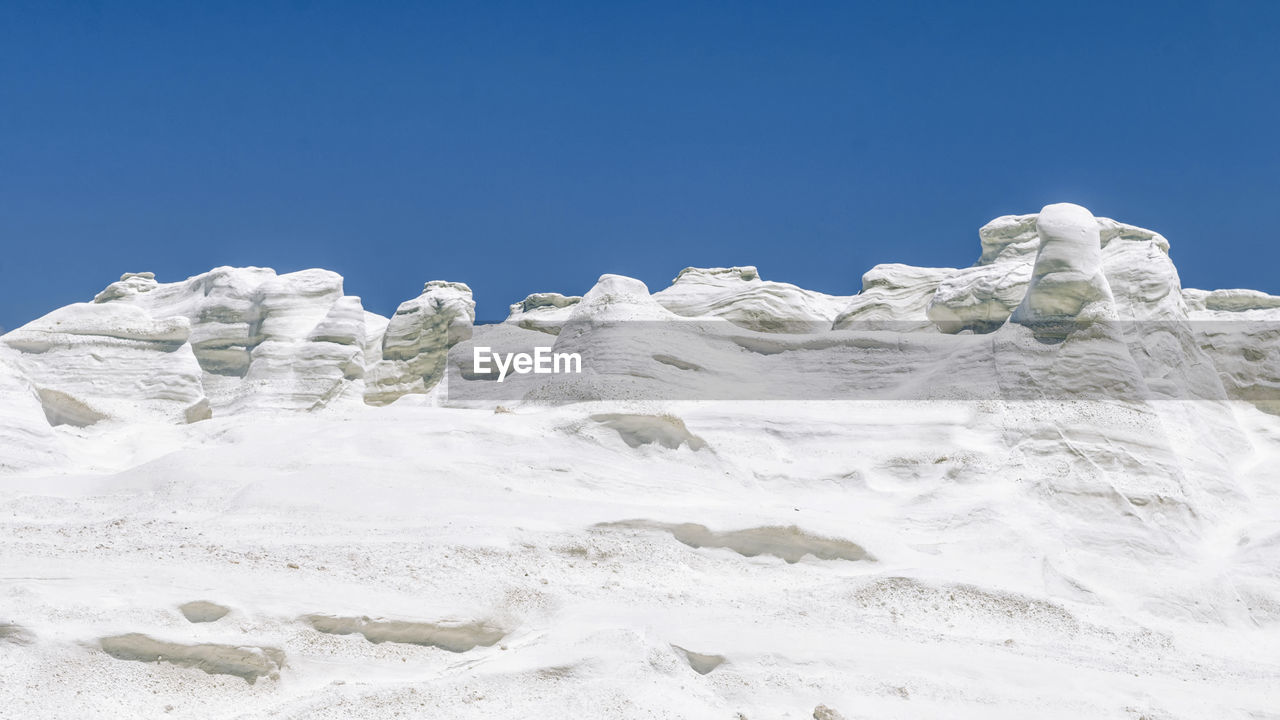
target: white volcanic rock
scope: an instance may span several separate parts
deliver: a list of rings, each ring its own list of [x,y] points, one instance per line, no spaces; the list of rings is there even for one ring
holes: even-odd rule
[[[0,342],[0,537],[0,692],[0,712],[22,717],[415,717],[563,717],[807,717],[837,708],[849,718],[1269,718],[1280,705],[1280,484],[1280,417],[1257,411],[1280,394],[1280,298],[1249,291],[1184,291],[1163,237],[1067,206],[1050,206],[1042,214],[1001,217],[983,228],[980,264],[967,270],[878,265],[826,326],[811,299],[731,270],[698,272],[657,295],[636,279],[606,274],[582,299],[532,295],[502,324],[474,327],[467,287],[433,282],[389,321],[366,311],[327,275],[227,269],[186,287],[129,275],[90,306],[71,306],[57,332],[96,349],[66,356],[83,365],[119,340],[193,348],[206,384],[291,407],[336,388],[327,413],[221,414],[192,425],[121,421],[49,428],[35,374],[67,371],[47,337],[24,329]],[[583,355],[583,374],[493,377],[470,369],[474,347],[523,352],[545,346]],[[227,617],[193,627],[179,611],[195,600],[231,609]],[[107,363],[80,395],[126,385],[129,371]],[[370,408],[350,396],[362,387],[401,401]],[[818,325],[809,332],[776,332],[787,317]],[[153,348],[131,360],[162,373]],[[156,647],[189,656],[156,663]],[[265,387],[236,389],[255,376]]]
[[[336,299],[319,323],[310,329],[306,336],[307,340],[313,342],[324,342],[342,345],[352,345],[363,348],[367,341],[365,320],[366,312],[363,308],[359,296],[344,296]]]
[[[1092,305],[1112,303],[1111,290],[1102,272],[1101,243],[1096,219],[1084,208],[1066,202],[1045,207],[1038,216],[1036,225],[1040,243],[1027,292],[1012,317],[1015,322],[1031,325],[1079,320]],[[1099,313],[1106,313],[1111,308],[1102,308]]]
[[[836,323],[837,328],[848,327],[859,319],[916,320],[921,311],[942,332],[990,332],[1004,324],[1026,296],[1040,242],[1037,232],[1038,214],[999,216],[979,229],[981,254],[974,266],[958,269],[910,268],[906,266],[878,266],[872,272],[885,268],[885,277],[876,277],[873,285],[864,278],[864,291],[855,297]],[[1106,218],[1096,218],[1099,242],[1106,257],[1112,248],[1146,252],[1153,246],[1167,254],[1168,242],[1156,233]],[[1125,260],[1105,265],[1104,273],[1128,267]],[[1116,239],[1130,242],[1112,243]],[[896,281],[892,275],[902,276]]]
[[[540,348],[547,352],[583,298],[574,296],[566,296],[555,293],[536,293],[528,296],[521,302],[510,305],[510,314],[504,322],[474,326],[470,337],[450,347],[447,373],[448,404],[452,406],[493,408],[504,404],[518,404],[529,391],[541,385],[546,376],[536,374],[524,374],[508,371],[500,383],[496,381],[502,373],[498,369],[494,357],[508,358],[520,354],[533,355]],[[482,369],[477,370],[475,359],[476,348],[483,349]]]
[[[998,216],[978,230],[982,253],[976,265],[989,265],[999,262],[1016,262],[1020,260],[1032,260],[1039,249],[1039,237],[1037,231],[1037,214]]]
[[[199,366],[188,342],[190,327],[185,317],[155,319],[141,309],[130,305],[81,303],[64,307],[0,337],[0,341],[20,353],[19,365],[42,401],[51,425],[86,426],[105,419],[147,420],[156,419],[172,422],[192,422],[210,417],[210,407],[203,390]]]
[[[975,266],[954,271],[939,284],[936,292],[928,301],[927,316],[942,332],[955,333],[967,330],[982,333],[991,331],[1002,325],[1025,298],[1040,244],[1037,228],[1039,214],[1002,216],[993,220],[979,230],[982,253]],[[1169,242],[1156,232],[1104,218],[1095,218],[1103,260],[1103,272],[1113,287],[1113,293],[1137,292],[1135,303],[1149,302],[1151,292],[1160,293],[1169,283],[1171,264],[1168,259]],[[1134,278],[1113,278],[1113,274],[1143,274],[1147,279],[1145,289],[1134,285]],[[1158,269],[1142,268],[1140,256],[1151,257]],[[1121,298],[1119,311],[1124,318],[1125,308],[1136,309],[1136,305]],[[1145,316],[1146,310],[1140,310],[1137,315]]]
[[[611,399],[654,397],[655,388],[668,387],[679,393],[681,369],[662,363],[662,348],[670,343],[680,346],[690,338],[689,327],[698,323],[669,310],[659,302],[659,294],[651,295],[642,280],[606,273],[575,305],[551,348],[553,352],[579,355],[584,372],[574,375],[549,376],[526,395],[526,399],[539,404],[559,404]],[[707,319],[714,325],[737,327],[716,315]]]
[[[118,282],[113,283],[93,298],[93,302],[98,303],[129,297],[154,290],[159,286],[153,272],[141,272],[139,273],[125,273]]]
[[[1183,295],[1179,275],[1168,254],[1169,243],[1155,233],[1101,218],[1102,240],[1102,266],[1131,355],[1140,368],[1148,389],[1155,398],[1221,400],[1226,396],[1212,359],[1200,349]]]
[[[566,296],[556,293],[537,293],[528,295],[523,301],[511,305],[507,322],[526,329],[535,330],[555,336],[572,313],[573,307],[583,299],[579,296]]]
[[[926,314],[926,309],[942,281],[957,271],[951,268],[922,268],[894,263],[877,265],[863,275],[861,291],[849,301],[833,322],[833,329],[857,329],[887,323],[893,325],[888,329],[913,330],[931,329],[930,320]]]
[[[657,302],[675,314],[688,317],[720,317],[744,328],[767,332],[792,332],[799,333],[828,328],[850,300],[848,296],[833,296],[803,289],[791,284],[761,280],[755,266],[724,268],[687,268],[678,274],[671,286],[653,295]]]
[[[355,403],[363,400],[365,314],[358,297],[343,295],[342,278],[335,273],[321,270],[307,270],[270,278],[257,288],[254,298],[261,314],[256,329],[257,343],[253,346],[247,371],[235,390],[235,406],[240,409],[260,408],[314,410],[339,402]]]
[[[379,362],[366,368],[365,402],[375,405],[386,405],[406,395],[429,393],[444,377],[449,348],[471,337],[475,305],[470,288],[466,284],[442,281],[426,282],[422,295],[400,305],[383,332]]]
[[[152,274],[127,274],[121,282],[111,285],[95,298],[95,302],[128,302],[139,306],[158,317],[179,316],[187,318],[192,327],[191,344],[205,374],[231,378],[242,378],[249,371],[252,351],[260,339],[262,312],[256,293],[262,284],[276,275],[268,268],[240,268],[220,267],[180,282],[154,285],[136,280]],[[214,405],[222,405],[220,393],[214,393]]]
[[[1193,303],[1197,311],[1244,313],[1251,311],[1266,311],[1280,309],[1280,296],[1273,296],[1256,290],[1238,289],[1215,290],[1210,292],[1188,289],[1186,293],[1188,302]]]
[[[366,316],[357,297],[343,295],[342,277],[330,271],[314,269],[279,275],[270,269],[221,267],[177,283],[157,284],[151,273],[128,274],[98,295],[94,303],[134,305],[157,318],[185,317],[191,325],[190,342],[203,373],[202,381],[215,414],[255,409],[313,410],[335,403],[362,401]]]
[[[1038,214],[1002,216],[994,219],[979,229],[981,254],[974,266],[953,271],[940,282],[935,293],[928,299],[927,316],[942,332],[955,334],[962,331],[989,332],[1001,326],[1022,301],[1031,278],[1035,255],[1040,243],[1036,228]]]
[[[97,296],[93,307],[114,309],[127,308],[139,318],[190,328],[186,338],[201,370],[198,386],[207,394],[214,413],[232,413],[250,410],[309,410],[354,403],[386,404],[405,394],[426,393],[443,377],[444,352],[469,335],[475,307],[466,285],[436,281],[427,284],[421,297],[404,303],[391,321],[364,310],[358,297],[344,295],[341,276],[326,270],[307,270],[278,276],[272,269],[222,267],[178,283],[157,283],[151,273],[128,273]],[[99,416],[89,411],[75,422],[82,423]]]
[[[342,276],[327,270],[311,269],[273,277],[266,280],[256,289],[254,298],[261,311],[257,330],[262,342],[278,341],[287,342],[308,338],[318,326],[329,318],[331,309],[343,296]]]
[[[24,470],[49,465],[62,458],[61,453],[55,449],[57,442],[37,391],[20,368],[18,354],[0,342],[0,441],[0,472]]]
[[[0,564],[7,569],[0,629],[0,705],[19,717],[418,717],[561,717],[567,706],[588,717],[808,717],[819,703],[859,718],[966,718],[1265,718],[1275,706],[1280,617],[1274,462],[1280,459],[1280,420],[1237,407],[1253,448],[1227,477],[1250,497],[1229,512],[1196,488],[1205,478],[1182,464],[1193,448],[1171,447],[1147,408],[1110,401],[1003,402],[997,397],[973,402],[865,402],[671,403],[658,408],[575,406],[502,412],[396,405],[321,415],[217,417],[156,439],[163,457],[113,470],[9,474],[0,485]],[[135,633],[216,656],[194,667],[98,648]],[[76,439],[74,463],[99,457],[150,433],[120,425]],[[227,619],[192,627],[177,609],[196,598],[234,608]],[[269,656],[275,648],[288,660],[250,686],[227,662]],[[979,349],[1000,337],[915,333],[913,340]],[[377,629],[377,634],[316,626],[317,615]],[[431,645],[444,632],[453,650]]]
[[[1229,398],[1249,402],[1268,412],[1280,415],[1280,296],[1272,296],[1257,291],[1236,289],[1207,292],[1188,288],[1181,294],[1189,307],[1189,315],[1196,342],[1211,360]]]
[[[989,332],[1003,324],[1022,300],[1032,273],[1032,263],[1019,261],[1024,256],[1018,256],[1011,260],[956,270],[940,282],[934,295],[929,299],[926,315],[944,333],[956,333],[966,330]]]
[[[1045,207],[1036,220],[1041,242],[1027,294],[1010,319],[1028,329],[1022,332],[1013,324],[997,332],[995,361],[1001,374],[1002,397],[1105,398],[1142,410],[1116,425],[1116,433],[1141,429],[1142,436],[1159,439],[1166,460],[1128,469],[1116,479],[1080,474],[1074,492],[1082,498],[1107,493],[1107,487],[1126,487],[1120,491],[1140,506],[1159,504],[1164,522],[1178,522],[1188,535],[1205,531],[1200,521],[1208,506],[1239,503],[1241,495],[1231,480],[1233,457],[1246,447],[1232,414],[1217,403],[1227,397],[1209,359],[1198,347],[1186,315],[1178,276],[1167,255],[1168,246],[1152,232],[1123,232],[1123,226],[1113,223],[1109,239],[1102,240],[1099,223],[1084,209],[1072,204]],[[1068,426],[1071,412],[1056,403],[1037,410],[1036,422]],[[1096,459],[1109,452],[1104,446],[1087,451]],[[1211,504],[1195,503],[1195,493],[1205,493]],[[1090,420],[1095,429],[1106,426],[1099,420]]]
[[[1112,241],[1117,239],[1130,242],[1150,243],[1167,255],[1170,249],[1169,241],[1158,233],[1147,229],[1123,223],[1104,217],[1097,217],[1097,221],[1099,229],[1100,241],[1104,248],[1108,247]]]
[[[597,282],[574,307],[568,322],[576,324],[587,322],[664,321],[673,319],[678,315],[664,306],[656,294],[651,296],[646,285],[640,280],[616,274],[607,274],[600,276]]]
[[[1118,316],[1125,319],[1142,320],[1158,319],[1183,320],[1187,318],[1187,308],[1182,296],[1180,278],[1167,250],[1156,243],[1147,241],[1113,240],[1101,249],[1102,272],[1112,293]]]
[[[362,348],[366,368],[372,367],[382,359],[382,342],[390,319],[366,310],[363,315],[363,320],[365,331],[365,339]]]

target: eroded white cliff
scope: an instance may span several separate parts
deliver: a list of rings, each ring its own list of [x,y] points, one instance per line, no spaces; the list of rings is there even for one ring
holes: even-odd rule
[[[175,284],[132,273],[97,295],[0,338],[0,535],[0,678],[0,707],[30,718],[56,707],[67,716],[416,716],[426,708],[453,717],[593,715],[649,717],[847,717],[1264,718],[1278,705],[1280,623],[1280,482],[1280,298],[1252,291],[1183,289],[1163,237],[1068,206],[1051,206],[1038,214],[999,218],[980,230],[977,265],[961,269],[876,265],[856,296],[830,296],[761,280],[752,268],[690,270],[657,294],[636,279],[605,274],[581,298],[540,292],[513,306],[507,322],[477,326],[467,286],[433,281],[388,319],[367,311],[332,272],[221,268]],[[470,361],[477,347],[510,354],[545,347],[583,356],[581,375],[478,373]]]
[[[755,267],[686,268],[669,287],[654,293],[634,279],[607,275],[583,297],[539,292],[514,305],[504,327],[474,327],[474,301],[467,285],[433,280],[388,318],[366,311],[332,271],[310,270],[280,275],[266,268],[218,268],[179,282],[159,283],[151,273],[128,273],[87,303],[67,307],[3,336],[18,377],[33,388],[49,423],[85,426],[108,418],[181,422],[248,411],[309,410],[367,404],[384,406],[407,395],[466,405],[480,398],[561,402],[630,394],[713,399],[719,397],[973,397],[985,392],[1044,392],[1130,392],[1145,398],[1238,398],[1269,408],[1280,381],[1272,347],[1280,300],[1251,290],[1183,291],[1167,241],[1157,233],[1092,215],[1078,206],[1060,203],[1035,214],[999,217],[979,230],[979,260],[970,268],[920,268],[889,263],[868,270],[856,296],[833,296],[761,279]],[[548,345],[589,358],[590,377],[573,380],[580,390],[541,388],[540,378],[516,378],[498,392],[480,389],[491,379],[468,371],[465,354],[483,342],[515,352]],[[1053,350],[1019,344],[1010,321],[1043,340],[1076,340]],[[1028,362],[1053,368],[1044,378],[1018,369]],[[1080,343],[1093,335],[1099,342],[1085,353]],[[1083,326],[1103,319],[1109,324],[1086,332]],[[964,339],[992,333],[992,343]]]

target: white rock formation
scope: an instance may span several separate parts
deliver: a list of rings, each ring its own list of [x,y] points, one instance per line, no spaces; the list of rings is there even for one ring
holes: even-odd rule
[[[1037,231],[1038,214],[997,217],[979,230],[982,255],[974,266],[954,271],[940,282],[936,292],[928,301],[927,316],[940,330],[947,333],[970,331],[981,333],[990,332],[1004,324],[1026,295],[1040,243]],[[1146,256],[1159,267],[1157,282],[1166,285],[1172,265],[1168,260],[1169,243],[1160,234],[1105,218],[1096,218],[1099,245],[1102,249],[1103,271],[1109,282],[1115,280],[1112,273],[1138,273],[1150,275],[1153,269],[1143,267],[1139,256]],[[1138,290],[1132,283],[1121,280],[1119,284]],[[1122,299],[1121,315],[1125,304]]]
[[[526,329],[534,330],[553,335],[557,334],[573,312],[573,307],[583,299],[579,296],[566,296],[556,293],[536,293],[528,296],[520,302],[511,305],[507,322]]]
[[[861,292],[852,298],[834,320],[833,329],[867,329],[879,324],[891,329],[907,331],[929,329],[929,321],[926,317],[926,309],[943,281],[958,272],[950,268],[921,268],[894,263],[877,265],[862,276]]]
[[[453,346],[471,337],[475,305],[470,288],[462,283],[432,281],[425,284],[422,295],[400,305],[386,327],[381,344],[380,361],[368,368],[364,401],[374,405],[386,405],[405,395],[429,393],[444,377],[448,350]]]
[[[190,344],[203,372],[202,381],[215,414],[256,409],[316,409],[333,403],[360,402],[363,391],[363,346],[366,341],[365,316],[358,297],[344,296],[341,276],[326,270],[307,270],[278,276],[272,269],[221,267],[178,283],[158,284],[151,273],[128,274],[98,295],[94,303],[135,306],[158,318],[184,317],[191,325]]]
[[[1000,217],[980,230],[981,256],[973,269],[873,267],[856,297],[837,298],[760,280],[750,268],[690,270],[658,294],[636,279],[606,274],[581,298],[539,293],[514,306],[507,322],[476,327],[467,286],[433,281],[389,320],[365,311],[332,273],[223,268],[174,284],[139,273],[0,338],[0,714],[22,717],[415,717],[561,717],[797,717],[1006,718],[1269,718],[1280,705],[1280,475],[1280,297],[1245,290],[1184,290],[1162,236],[1058,204],[1033,215]],[[476,346],[509,353],[547,346],[583,356],[581,375],[518,375],[501,382],[469,365]],[[195,604],[220,608],[196,626],[184,612]],[[186,423],[207,396],[213,417]]]
[[[791,284],[762,280],[754,266],[723,268],[686,268],[677,275],[671,286],[653,295],[657,302],[675,314],[687,317],[716,317],[725,319],[741,327],[764,332],[802,333],[830,327],[835,318],[849,301],[849,297],[833,296],[803,289]]]
[[[53,464],[61,459],[51,425],[57,418],[47,417],[44,402],[21,368],[18,354],[0,343],[0,409],[0,472],[24,470]]]
[[[860,294],[846,299],[761,280],[753,267],[687,269],[668,288],[651,296],[641,282],[606,275],[585,299],[551,293],[532,295],[513,306],[505,327],[482,330],[483,343],[470,343],[475,306],[465,285],[432,281],[389,320],[363,310],[358,298],[344,295],[340,276],[319,269],[279,276],[265,268],[219,268],[179,283],[158,284],[150,273],[127,274],[95,297],[94,307],[139,309],[174,351],[167,371],[185,391],[161,391],[156,403],[133,404],[146,394],[115,388],[123,400],[109,411],[88,395],[100,390],[68,384],[74,364],[23,370],[55,422],[81,425],[109,416],[197,419],[206,415],[203,397],[213,414],[275,409],[307,410],[364,402],[381,406],[409,393],[449,401],[442,384],[453,373],[457,402],[511,401],[543,384],[531,377],[503,387],[498,394],[474,391],[486,380],[468,371],[468,356],[476,345],[487,343],[508,352],[526,352],[555,342],[557,351],[582,352],[595,359],[587,393],[538,392],[565,400],[615,394],[602,388],[615,379],[629,388],[623,394],[658,392],[668,397],[792,397],[788,371],[830,376],[830,366],[844,366],[852,374],[831,379],[837,394],[924,397],[931,393],[970,395],[998,377],[983,370],[980,380],[957,368],[956,362],[981,369],[987,361],[967,360],[980,346],[938,344],[924,340],[828,339],[821,337],[828,327],[843,332],[897,331],[928,336],[936,327],[945,333],[989,333],[1003,326],[1017,307],[1019,321],[1042,330],[1062,320],[1072,328],[1081,322],[1085,306],[1094,301],[1101,316],[1129,324],[1113,328],[1125,351],[1113,360],[1143,379],[1136,391],[1157,397],[1253,397],[1261,403],[1273,389],[1275,374],[1267,362],[1237,359],[1255,351],[1215,330],[1210,340],[1200,328],[1203,319],[1268,316],[1270,296],[1248,291],[1182,292],[1166,240],[1158,234],[1101,217],[1095,220],[1083,207],[1057,204],[1041,213],[997,218],[980,230],[981,257],[972,269],[879,265],[864,275]],[[63,337],[73,357],[93,357],[84,342],[69,337],[113,338],[111,314],[125,311],[65,311],[97,319]],[[48,333],[37,322],[6,337],[5,344],[25,350],[23,368],[41,346],[32,333]],[[197,383],[187,362],[187,345],[200,365]],[[185,318],[190,330],[184,344],[177,326]],[[1106,355],[1120,352],[1120,345],[1100,345]],[[456,348],[453,370],[445,370],[450,349]],[[572,338],[554,339],[569,324]],[[687,342],[690,331],[703,339]]]
[[[1263,319],[1271,317],[1266,311],[1280,309],[1280,296],[1274,296],[1254,290],[1237,289],[1217,290],[1211,292],[1189,289],[1184,292],[1186,301],[1198,312],[1215,312],[1248,313],[1254,311],[1262,311],[1256,317]],[[1250,318],[1247,314],[1233,317]]]
[[[190,327],[185,317],[152,318],[146,311],[130,305],[81,303],[64,307],[3,336],[1,342],[20,353],[18,364],[35,389],[51,425],[85,426],[106,419],[138,420],[157,418],[172,422],[192,422],[210,417],[210,408],[202,386],[200,368],[188,342]]]
[[[4,344],[21,352],[23,377],[35,386],[52,423],[82,426],[112,417],[190,422],[214,415],[254,410],[312,410],[350,404],[386,404],[403,395],[429,392],[443,376],[444,355],[450,347],[469,336],[474,311],[469,288],[459,283],[429,282],[420,297],[404,303],[391,321],[364,310],[358,297],[344,295],[341,276],[326,270],[308,270],[281,275],[268,268],[219,268],[176,283],[158,283],[152,273],[128,273],[96,296],[94,302],[65,308],[4,336]]]
[[[595,284],[574,307],[568,323],[576,329],[583,324],[628,322],[673,321],[679,313],[675,313],[664,306],[657,295],[651,296],[647,287],[642,281],[613,273],[600,276]]]
[[[1096,220],[1088,210],[1076,205],[1063,203],[1045,207],[1038,216],[1036,225],[1039,243],[1030,283],[1022,301],[1012,314],[1012,321],[1027,325],[1039,325],[1063,323],[1074,324],[1087,317],[1101,318],[1114,313],[1110,288],[1102,272],[1101,243]]]
[[[1196,342],[1209,358],[1229,398],[1249,402],[1270,413],[1280,415],[1280,297],[1249,290],[1220,290],[1209,292],[1187,289],[1181,293],[1189,308],[1188,313]]]
[[[1024,297],[1031,275],[1033,259],[1039,247],[1039,240],[1036,230],[1037,215],[1000,216],[979,229],[981,255],[975,266],[954,271],[941,281],[936,292],[928,301],[927,316],[942,332],[955,333],[963,331],[990,332],[1004,323]]]
[[[954,271],[939,283],[937,291],[928,301],[927,316],[942,332],[956,333],[966,330],[977,332],[990,332],[1004,323],[1022,300],[1031,277],[1032,263],[1019,260],[1015,260],[975,266]]]

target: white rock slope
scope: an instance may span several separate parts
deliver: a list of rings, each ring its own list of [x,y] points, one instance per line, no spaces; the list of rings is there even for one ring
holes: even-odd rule
[[[367,311],[332,272],[221,268],[174,284],[131,273],[89,302],[62,308],[0,338],[0,717],[31,718],[537,718],[550,717],[675,718],[1265,720],[1280,702],[1280,298],[1252,291],[1183,289],[1163,236],[1054,204],[1036,214],[1001,217],[981,229],[978,263],[963,269],[878,265],[865,274],[858,295],[837,297],[761,280],[754,268],[689,269],[656,294],[636,279],[607,274],[580,297],[539,292],[514,305],[506,323],[475,326],[472,292],[462,283],[430,282],[389,319]],[[582,374],[497,376],[471,367],[476,346],[511,354],[541,347],[582,356]]]

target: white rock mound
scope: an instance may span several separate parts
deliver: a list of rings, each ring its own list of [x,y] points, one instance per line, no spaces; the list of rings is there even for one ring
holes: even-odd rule
[[[1228,397],[1249,402],[1270,413],[1280,414],[1280,297],[1249,290],[1218,290],[1209,292],[1187,288],[1182,294],[1186,302],[1195,339],[1218,373]]]

